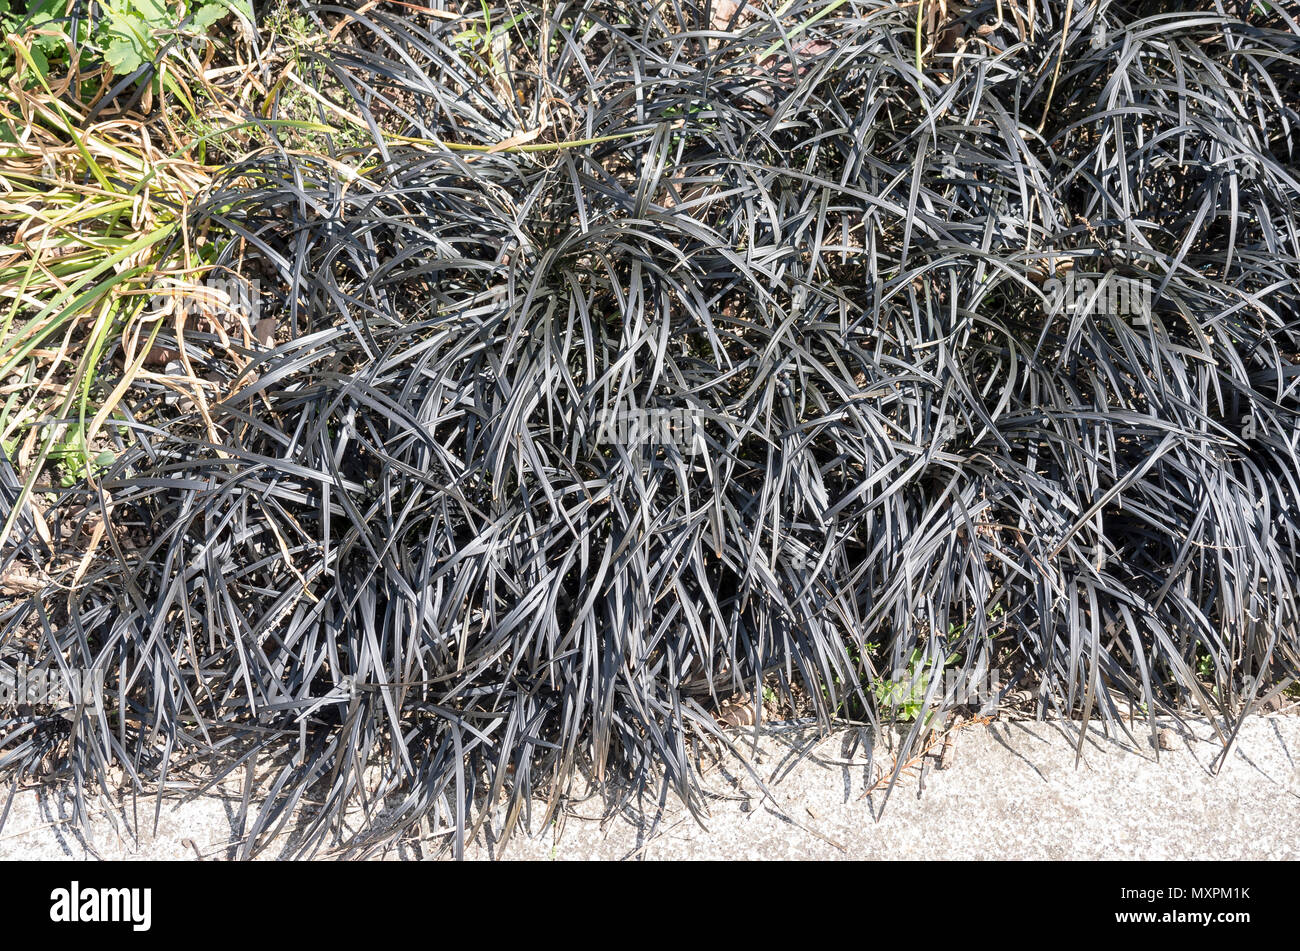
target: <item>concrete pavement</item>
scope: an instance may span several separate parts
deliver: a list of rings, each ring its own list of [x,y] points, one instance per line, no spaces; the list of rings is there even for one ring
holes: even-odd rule
[[[705,782],[713,793],[704,827],[671,801],[653,832],[645,818],[622,813],[602,823],[598,802],[577,805],[555,826],[512,838],[505,849],[486,839],[474,843],[467,857],[521,859],[974,859],[1300,859],[1300,715],[1278,714],[1249,719],[1217,776],[1211,768],[1222,748],[1207,721],[1194,721],[1165,735],[1172,747],[1157,754],[1143,733],[1136,743],[1090,728],[1076,768],[1076,735],[1064,724],[1006,720],[960,730],[949,753],[950,767],[938,770],[940,745],[924,762],[905,771],[887,803],[879,779],[893,759],[880,749],[868,766],[866,730],[841,730],[822,738],[805,725],[775,725],[764,732],[752,764],[773,798],[734,765],[710,769]],[[93,820],[90,843],[69,823],[66,797],[49,790],[19,790],[0,838],[0,858],[76,859],[90,856],[89,845],[104,858],[181,859],[226,855],[238,804],[215,797],[178,805],[164,803],[158,830],[135,843],[116,828],[107,802]],[[141,826],[151,833],[153,800],[140,800]],[[420,849],[402,848],[401,857],[419,856]],[[0,805],[9,791],[0,785]]]

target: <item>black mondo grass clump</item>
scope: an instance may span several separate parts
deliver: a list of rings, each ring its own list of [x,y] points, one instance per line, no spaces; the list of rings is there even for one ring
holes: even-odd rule
[[[422,824],[455,849],[488,817],[507,833],[543,795],[551,811],[591,779],[652,803],[669,789],[702,810],[698,765],[705,743],[735,748],[714,714],[734,694],[877,725],[898,715],[879,684],[912,666],[978,679],[993,669],[1034,695],[1038,710],[1130,730],[1130,712],[1210,715],[1228,744],[1243,716],[1300,676],[1300,138],[1300,23],[1282,4],[1040,3],[964,7],[918,50],[916,10],[886,2],[823,1],[730,9],[684,4],[510,4],[475,23],[392,8],[309,8],[331,41],[306,50],[269,117],[281,144],[234,165],[193,226],[225,246],[223,265],[259,281],[279,330],[273,346],[230,352],[199,331],[172,339],[226,394],[218,402],[142,399],[120,430],[119,461],[92,482],[56,493],[45,534],[22,518],[3,558],[46,565],[54,584],[4,609],[3,665],[104,672],[102,699],[0,720],[0,770],[25,776],[55,749],[79,788],[118,774],[143,788],[187,768],[213,781],[270,764],[240,854],[253,855],[302,808],[292,852],[369,851]],[[934,676],[905,744],[960,705]]]

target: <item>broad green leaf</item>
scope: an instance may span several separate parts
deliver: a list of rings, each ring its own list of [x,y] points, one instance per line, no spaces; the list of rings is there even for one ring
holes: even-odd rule
[[[196,32],[205,32],[226,15],[227,9],[220,4],[210,3],[199,7],[194,13],[191,22],[192,29]]]
[[[111,40],[105,53],[105,60],[115,75],[120,76],[128,75],[140,67],[144,61],[139,48],[132,40],[120,37]]]

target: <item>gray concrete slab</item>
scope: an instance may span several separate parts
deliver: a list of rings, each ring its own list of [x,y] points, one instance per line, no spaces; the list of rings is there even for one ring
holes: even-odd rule
[[[1206,721],[1192,721],[1158,757],[1143,735],[1136,744],[1090,729],[1077,767],[1075,734],[1064,724],[1005,721],[958,731],[948,768],[939,770],[936,754],[905,772],[887,802],[878,781],[892,758],[882,750],[867,765],[865,731],[841,730],[820,739],[809,727],[774,727],[765,732],[751,761],[771,796],[764,796],[754,780],[732,766],[715,766],[705,778],[712,793],[703,827],[675,802],[668,805],[653,832],[644,818],[622,813],[603,821],[596,800],[567,809],[560,823],[511,839],[504,850],[490,840],[474,842],[467,857],[521,859],[911,859],[1300,859],[1300,716],[1276,715],[1251,718],[1216,776],[1212,768],[1222,748]],[[98,805],[88,842],[68,821],[68,799],[56,790],[24,789],[17,792],[9,820],[0,832],[0,858],[76,859],[89,857],[163,859],[221,858],[227,852],[237,806],[215,796],[179,805],[164,803],[158,829],[135,841],[115,827],[109,802]],[[140,818],[148,820],[153,802],[140,801]],[[398,858],[420,853],[404,847]]]

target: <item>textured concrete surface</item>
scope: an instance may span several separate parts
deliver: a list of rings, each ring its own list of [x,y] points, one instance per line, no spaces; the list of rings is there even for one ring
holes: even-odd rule
[[[753,779],[728,767],[711,769],[705,781],[714,793],[704,827],[671,801],[655,827],[627,813],[602,821],[596,801],[572,807],[557,826],[512,838],[504,850],[490,840],[474,843],[469,857],[520,859],[778,859],[797,858],[1300,859],[1300,716],[1276,715],[1249,720],[1217,776],[1212,770],[1222,749],[1207,721],[1194,721],[1166,736],[1173,748],[1156,754],[1145,733],[1135,743],[1090,729],[1076,767],[1076,737],[1062,724],[1008,721],[958,730],[946,769],[938,769],[939,750],[905,771],[888,802],[876,784],[893,757],[879,748],[868,765],[866,731],[841,731],[821,739],[807,727],[774,727],[764,734],[752,763],[771,796],[764,796]],[[53,791],[18,790],[9,818],[0,833],[0,858],[69,859],[91,857],[161,859],[220,858],[227,854],[238,804],[214,798],[163,807],[157,832],[136,842],[113,828],[114,809],[102,803],[88,842],[68,821],[67,799]],[[141,827],[151,832],[153,801],[140,801]],[[0,806],[10,790],[0,786]],[[404,847],[402,857],[421,854]]]

